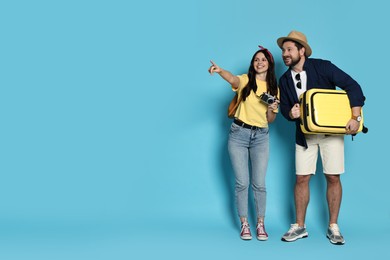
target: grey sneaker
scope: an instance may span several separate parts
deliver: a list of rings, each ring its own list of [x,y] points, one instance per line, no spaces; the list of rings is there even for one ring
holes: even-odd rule
[[[327,234],[327,236],[329,240],[332,244],[338,245],[342,245],[346,242],[345,241],[343,237],[340,232],[339,228],[337,224],[331,224],[328,229]]]
[[[294,223],[296,224],[291,224],[290,229],[283,235],[282,240],[282,241],[291,242],[301,238],[305,238],[308,237],[308,233],[306,230],[305,226],[303,227],[299,227],[298,224]]]

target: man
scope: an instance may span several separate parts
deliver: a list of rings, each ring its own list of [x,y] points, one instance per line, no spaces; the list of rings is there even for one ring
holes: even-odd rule
[[[307,135],[303,134],[299,126],[300,109],[299,104],[299,96],[307,90],[312,88],[335,89],[339,87],[346,91],[351,105],[351,117],[346,126],[347,134],[355,134],[359,128],[361,117],[361,108],[364,104],[365,98],[359,84],[347,74],[334,65],[329,61],[318,59],[309,58],[312,52],[305,35],[297,31],[291,31],[287,37],[282,37],[277,40],[277,44],[282,50],[283,61],[289,68],[279,79],[281,101],[280,106],[283,116],[288,120],[296,123],[296,180],[294,193],[296,214],[296,223],[291,225],[290,229],[283,235],[282,240],[290,242],[308,236],[305,224],[306,211],[309,201],[309,179],[315,174],[318,154],[320,148],[323,168],[327,183],[327,198],[329,213],[329,224],[327,235],[331,243],[341,245],[345,242],[337,224],[342,195],[340,176],[344,171],[344,135],[325,135],[321,134]]]

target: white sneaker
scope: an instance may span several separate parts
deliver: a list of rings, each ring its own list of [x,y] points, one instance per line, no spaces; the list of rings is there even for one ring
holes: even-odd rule
[[[338,245],[342,245],[346,242],[345,241],[341,233],[340,232],[339,228],[337,224],[330,224],[329,228],[328,226],[327,236],[329,240],[332,244]]]
[[[296,223],[295,224],[291,224],[290,229],[283,235],[282,240],[283,241],[290,242],[298,240],[296,239],[304,238],[308,237],[308,233],[305,226],[301,227]]]

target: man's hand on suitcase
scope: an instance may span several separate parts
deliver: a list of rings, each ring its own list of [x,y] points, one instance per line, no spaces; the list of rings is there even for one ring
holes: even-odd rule
[[[296,119],[300,117],[300,106],[297,102],[292,108],[290,111],[290,118],[292,119]]]
[[[347,124],[346,127],[346,134],[352,134],[352,135],[356,134],[359,129],[360,125],[360,122],[354,119],[350,119]],[[352,115],[361,115],[361,107],[352,107]]]
[[[346,134],[356,134],[360,126],[360,122],[357,121],[353,119],[350,119],[346,126]]]

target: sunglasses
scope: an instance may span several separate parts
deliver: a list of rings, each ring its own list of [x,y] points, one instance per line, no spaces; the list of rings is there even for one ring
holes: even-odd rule
[[[301,89],[302,85],[301,84],[301,80],[299,72],[298,74],[296,74],[295,78],[298,82],[297,81],[296,87],[299,89]]]

